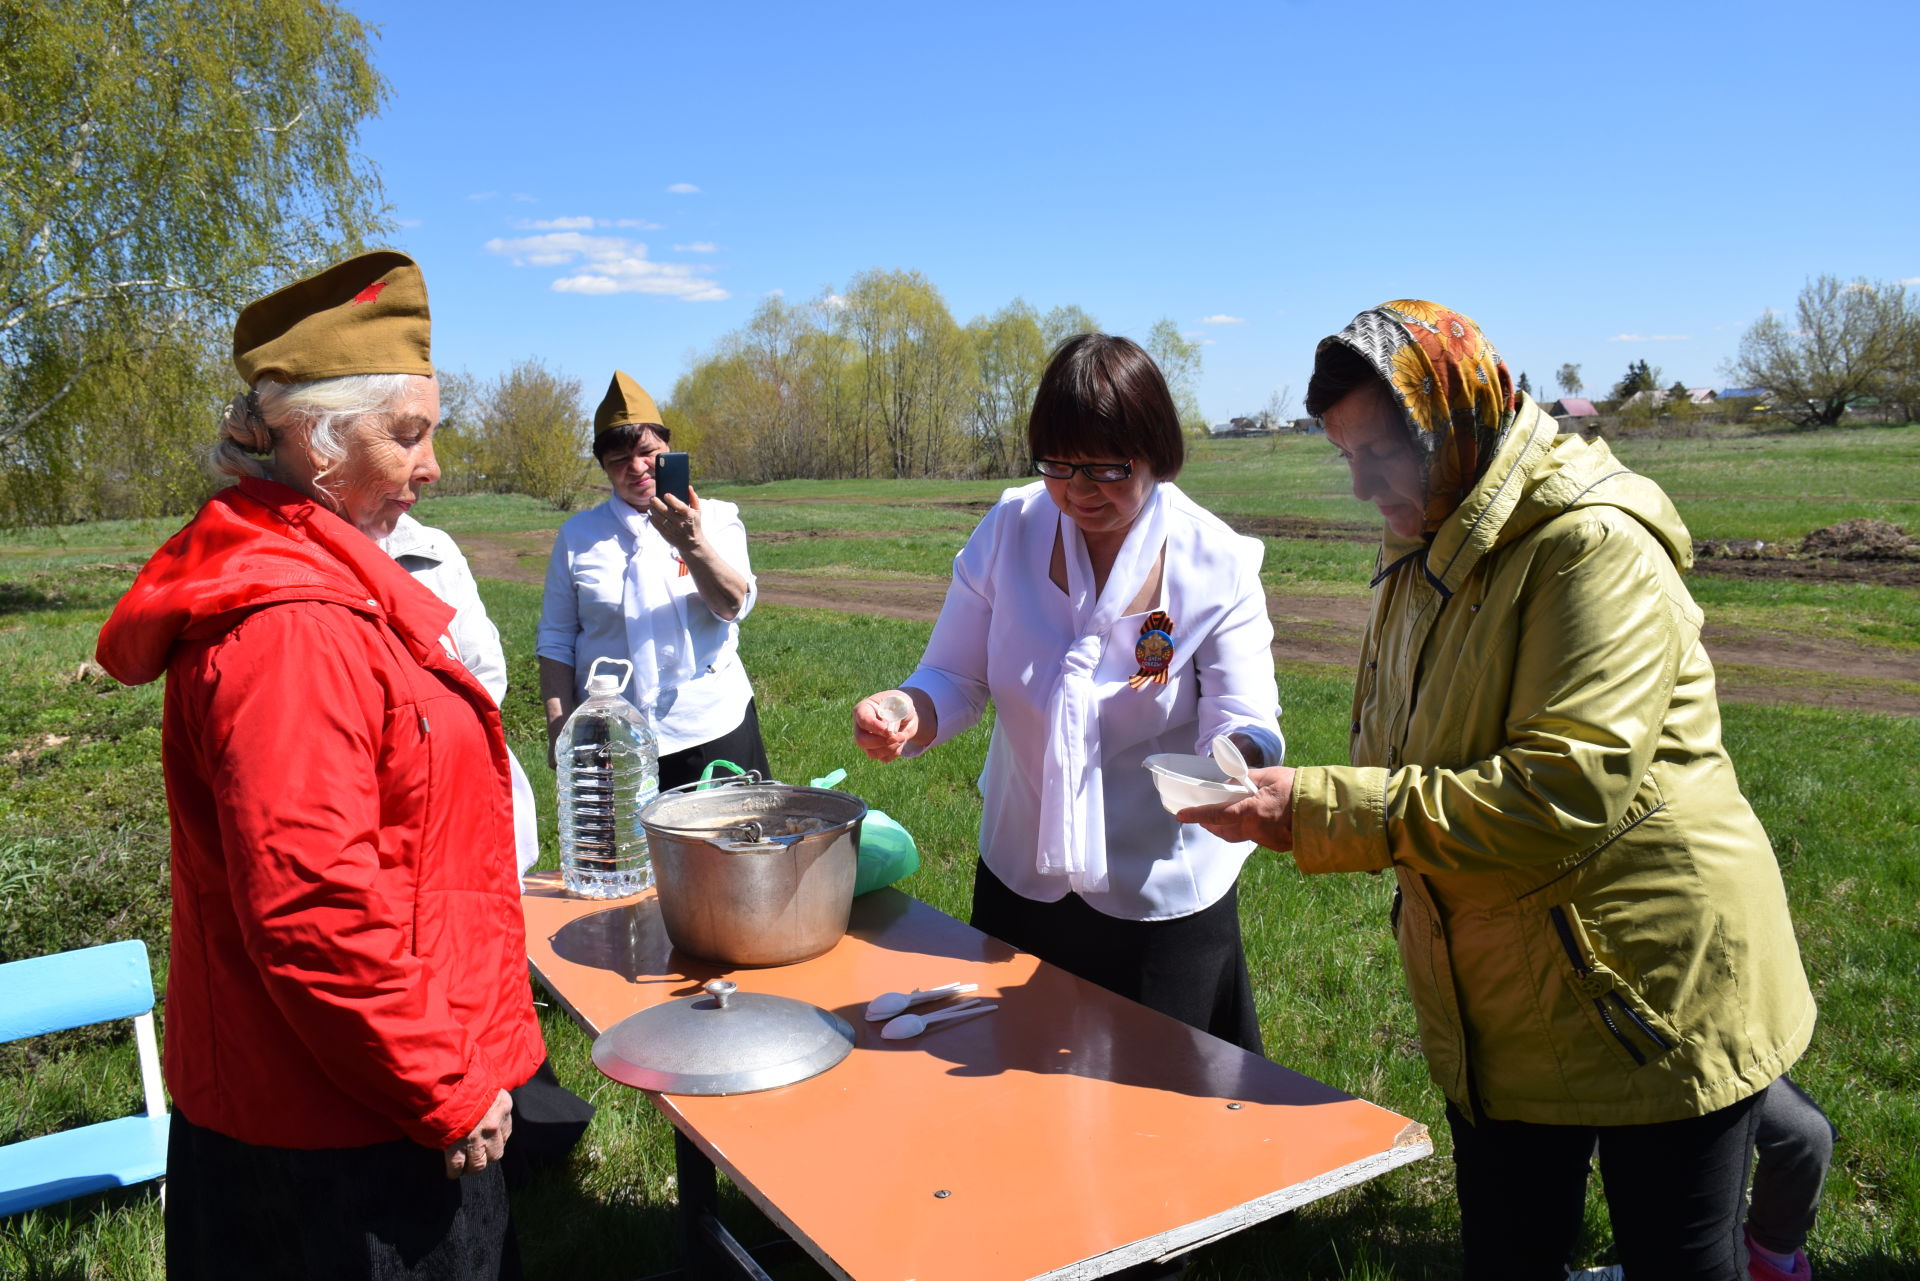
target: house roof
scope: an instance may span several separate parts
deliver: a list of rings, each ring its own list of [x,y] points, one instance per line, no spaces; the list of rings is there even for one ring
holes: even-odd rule
[[[1623,408],[1650,403],[1657,407],[1666,404],[1670,398],[1670,392],[1665,389],[1644,389],[1634,393],[1621,403]],[[1710,388],[1687,388],[1688,403],[1699,405],[1713,401],[1719,393]]]
[[[1557,417],[1573,417],[1596,416],[1598,412],[1590,399],[1575,397],[1563,397],[1553,402],[1549,409],[1550,415]]]
[[[1725,389],[1718,391],[1718,399],[1764,399],[1770,397],[1771,393],[1765,388],[1747,388]]]

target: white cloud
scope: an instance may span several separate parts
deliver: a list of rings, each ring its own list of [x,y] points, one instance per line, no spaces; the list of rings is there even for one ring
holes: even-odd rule
[[[848,304],[844,296],[829,292],[822,301],[822,305],[830,310],[837,311],[845,309]]]
[[[499,196],[499,191],[487,191],[483,192],[470,193],[467,197],[468,200],[475,201],[483,201],[495,199]]]
[[[622,236],[588,236],[577,231],[556,231],[532,236],[488,240],[484,247],[488,252],[507,257],[515,266],[574,267],[574,272],[554,280],[550,287],[553,291],[597,295],[638,293],[681,298],[686,301],[720,301],[731,295],[704,276],[712,268],[702,265],[656,262],[647,258],[647,245]]]
[[[1920,275],[1914,277],[1904,278],[1897,282],[1901,285],[1909,287],[1920,286]]]
[[[541,231],[582,231],[597,228],[617,228],[643,230],[659,230],[661,225],[644,220],[627,218],[619,219],[597,218],[585,215],[570,215],[546,219],[517,219],[510,224],[517,229]]]
[[[515,202],[526,203],[537,203],[536,197],[530,194],[522,192],[515,192],[512,197]]]
[[[785,294],[784,289],[776,287],[765,291],[763,296],[771,298],[784,298]]]
[[[1205,325],[1240,325],[1248,323],[1245,318],[1222,313],[1202,317],[1198,323]]]
[[[1654,334],[1621,333],[1606,340],[1610,342],[1660,342],[1687,341],[1691,339],[1691,335],[1675,334]]]
[[[700,188],[693,184],[684,182],[680,182],[667,186],[666,191],[672,194],[696,194],[700,192]]]
[[[396,225],[403,228],[411,228],[421,226],[423,220],[416,218],[400,218],[395,220]]]
[[[1211,338],[1203,338],[1198,345],[1205,346],[1217,345],[1215,340]]]
[[[708,241],[696,241],[686,244],[675,244],[673,247],[676,252],[711,253],[717,252],[718,244]]]

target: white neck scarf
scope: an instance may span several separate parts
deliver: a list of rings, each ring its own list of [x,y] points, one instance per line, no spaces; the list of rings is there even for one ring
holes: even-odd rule
[[[1061,513],[1059,525],[1075,639],[1066,652],[1048,702],[1048,739],[1043,771],[1036,865],[1042,875],[1065,875],[1076,892],[1102,892],[1108,888],[1099,712],[1093,676],[1099,668],[1111,628],[1124,613],[1159,558],[1165,540],[1162,486],[1156,484],[1128,533],[1096,600],[1092,565],[1080,529]]]
[[[627,697],[651,718],[655,718],[663,690],[670,692],[693,674],[692,648],[687,627],[684,595],[673,590],[680,563],[667,541],[654,529],[649,517],[616,496],[609,499],[609,509],[635,541],[625,577],[623,607],[629,654],[634,670]]]

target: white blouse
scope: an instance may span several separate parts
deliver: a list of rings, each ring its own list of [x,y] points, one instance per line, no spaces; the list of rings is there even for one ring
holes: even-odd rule
[[[649,715],[661,755],[699,745],[736,729],[754,693],[737,652],[738,622],[748,616],[757,595],[749,564],[746,532],[735,504],[703,497],[700,506],[701,532],[721,558],[747,581],[747,595],[735,620],[720,619],[703,603],[691,573],[668,578],[677,599],[671,607],[653,610],[641,623],[651,628],[657,653],[687,648],[695,676],[677,683],[662,683],[654,706],[640,708]],[[549,562],[535,653],[573,666],[576,700],[585,701],[587,675],[596,657],[633,660],[626,607],[631,556],[670,557],[669,545],[649,528],[639,542],[613,512],[618,497],[567,519],[558,533]],[[625,691],[631,700],[643,683],[636,676]]]
[[[457,612],[447,629],[461,662],[499,706],[507,691],[507,670],[498,630],[488,616],[465,557],[449,534],[403,513],[391,534],[378,544],[416,579]],[[522,876],[537,861],[539,853],[537,811],[531,785],[515,755],[509,750],[517,865]]]
[[[1128,684],[1141,668],[1134,652],[1151,609],[1129,614],[1112,625],[1093,676],[1098,710],[1101,814],[1108,878],[1105,890],[1081,891],[1088,904],[1113,917],[1142,920],[1172,919],[1208,907],[1229,892],[1254,844],[1225,842],[1196,825],[1180,825],[1162,807],[1143,760],[1156,752],[1206,753],[1214,736],[1237,731],[1251,734],[1276,765],[1284,749],[1271,648],[1273,633],[1259,576],[1264,549],[1259,540],[1239,535],[1165,481],[1165,553],[1159,609],[1172,619],[1173,658],[1166,683]],[[984,802],[979,846],[984,863],[1011,889],[1035,901],[1056,902],[1070,889],[1067,878],[1038,871],[1036,849],[1052,690],[1074,636],[1070,601],[1048,574],[1057,535],[1070,556],[1082,542],[1079,531],[1037,483],[1006,491],[956,558],[949,592],[919,667],[906,683],[931,697],[939,720],[934,746],[976,724],[991,697],[997,714],[980,788]]]

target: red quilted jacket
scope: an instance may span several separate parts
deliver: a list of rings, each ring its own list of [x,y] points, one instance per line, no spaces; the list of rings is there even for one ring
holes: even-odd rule
[[[544,1057],[527,981],[504,736],[494,703],[442,641],[453,612],[355,528],[291,488],[249,479],[219,493],[148,562],[99,635],[97,658],[121,682],[137,685],[167,675],[162,750],[172,829],[173,930],[166,1019],[165,1072],[174,1103],[195,1123],[248,1143],[295,1148],[360,1146],[405,1137],[435,1149],[450,1146],[477,1124],[500,1089],[524,1083]]]

